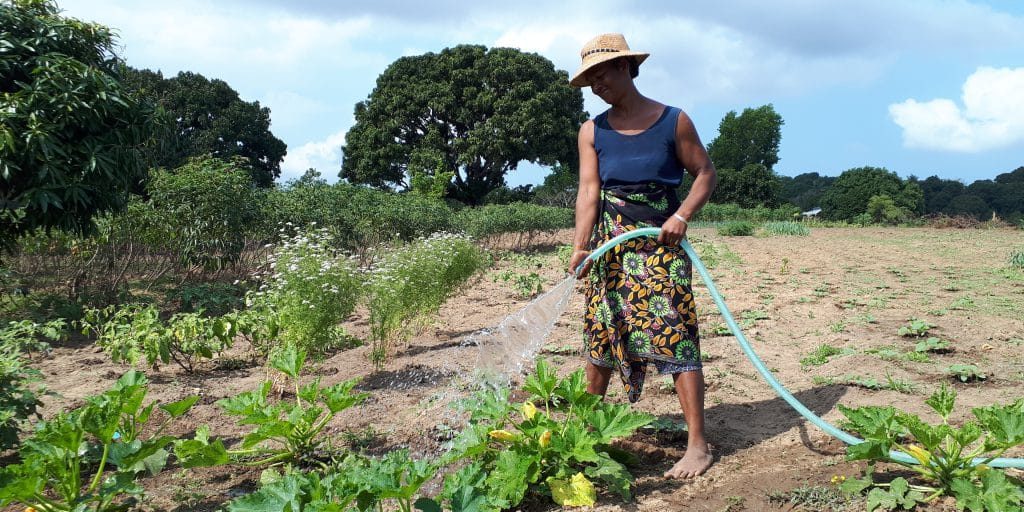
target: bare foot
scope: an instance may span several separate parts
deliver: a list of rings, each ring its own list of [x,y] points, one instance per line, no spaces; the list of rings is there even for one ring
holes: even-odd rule
[[[689,447],[682,458],[668,471],[664,475],[665,478],[681,479],[690,479],[702,474],[712,465],[713,460],[713,456],[710,452],[706,443],[703,448],[697,447]]]

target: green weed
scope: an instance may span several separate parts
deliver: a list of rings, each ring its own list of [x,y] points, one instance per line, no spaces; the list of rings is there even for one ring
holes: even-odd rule
[[[754,233],[754,226],[752,223],[745,221],[728,221],[718,226],[718,234],[722,236],[752,236]]]
[[[987,379],[987,375],[976,365],[972,364],[955,364],[947,367],[947,374],[965,383],[983,381]]]
[[[1013,269],[1020,270],[1024,271],[1024,249],[1015,249],[1010,253],[1009,260],[1009,266]]]
[[[915,318],[911,318],[907,325],[899,328],[897,334],[904,337],[923,337],[927,335],[932,328],[937,326],[924,320]]]
[[[812,352],[803,358],[800,362],[802,366],[817,366],[827,363],[833,356],[844,355],[852,352],[848,349],[841,349],[827,344],[823,344],[819,346]]]
[[[796,222],[774,221],[776,222],[768,222],[762,225],[763,231],[769,236],[808,236],[811,230],[804,225]]]

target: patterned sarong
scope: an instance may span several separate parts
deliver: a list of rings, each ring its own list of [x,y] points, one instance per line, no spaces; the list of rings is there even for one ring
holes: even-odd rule
[[[626,241],[608,252],[592,265],[586,295],[587,309],[584,321],[585,352],[592,363],[599,366],[618,369],[629,401],[634,403],[639,399],[649,363],[653,363],[661,373],[676,373],[702,369],[695,303],[691,287],[692,263],[682,247],[661,245],[652,237],[640,237]],[[591,241],[593,248],[620,234],[641,227],[660,227],[680,205],[675,189],[661,184],[648,183],[613,186],[602,189],[599,216]]]

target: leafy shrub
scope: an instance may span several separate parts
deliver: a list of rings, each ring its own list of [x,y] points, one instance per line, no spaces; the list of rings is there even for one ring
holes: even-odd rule
[[[733,203],[722,204],[718,203],[709,203],[704,205],[692,220],[700,222],[716,222],[738,220],[753,222],[782,221],[790,221],[800,214],[800,209],[794,205],[788,204],[773,209],[759,206],[754,208],[743,208]]]
[[[911,216],[911,212],[906,208],[898,206],[893,198],[886,194],[881,194],[870,197],[865,214],[870,218],[872,223],[894,225],[905,221]]]
[[[183,266],[199,265],[208,270],[217,270],[238,260],[245,245],[246,237],[255,230],[260,209],[259,198],[253,187],[251,175],[245,160],[238,158],[229,161],[208,157],[194,159],[173,171],[155,170],[146,188],[150,198],[149,203],[159,219],[157,227],[166,232],[166,239]]]
[[[454,229],[459,230],[475,238],[483,238],[506,233],[525,233],[529,235],[573,227],[575,223],[574,210],[566,208],[549,207],[526,203],[512,203],[510,204],[496,204],[475,208],[465,208],[456,214],[453,224]]]
[[[903,337],[923,337],[927,335],[932,328],[937,326],[924,320],[915,318],[911,318],[906,326],[900,327],[897,334]]]
[[[167,322],[162,321],[155,305],[128,304],[121,306],[111,306],[101,309],[88,309],[79,324],[83,334],[91,333],[96,336],[97,344],[110,355],[114,362],[125,362],[134,365],[144,358],[148,366],[156,368],[159,362],[166,364],[173,361],[188,372],[194,371],[196,363],[203,358],[209,359],[232,346],[234,336],[237,332],[235,323],[226,318],[204,316],[202,312],[174,314]]]
[[[926,340],[918,342],[915,346],[915,351],[921,353],[925,352],[940,353],[951,352],[950,341],[934,337],[928,337]]]
[[[963,382],[967,382],[982,381],[987,379],[987,375],[976,365],[972,364],[955,364],[947,367],[947,373],[952,376]]]
[[[955,496],[958,508],[978,512],[1001,510],[1017,510],[1024,499],[1024,485],[1000,471],[987,466],[986,462],[1001,456],[1008,450],[1024,445],[1024,398],[1008,405],[980,407],[971,410],[976,420],[969,420],[959,427],[951,425],[948,420],[956,398],[956,391],[944,385],[925,401],[942,418],[939,425],[927,424],[916,415],[903,412],[891,406],[838,407],[848,420],[844,426],[861,435],[865,442],[847,447],[847,460],[868,460],[869,464],[865,478],[845,480],[841,487],[847,493],[858,494],[869,488],[867,510],[874,510],[889,504],[909,509],[919,502],[929,502],[942,495]],[[878,461],[895,463],[909,468],[929,484],[922,486],[910,485],[906,479],[900,477],[887,484],[876,483],[872,477],[873,465]],[[889,452],[894,448],[914,458],[915,464],[892,458]],[[981,458],[981,464],[975,464],[974,458]]]
[[[367,247],[398,240],[408,241],[437,232],[450,230],[453,212],[443,201],[418,194],[399,194],[346,184],[313,183],[297,185],[287,189],[268,192],[264,215],[270,227],[289,223],[300,226],[314,224],[328,228],[333,243],[341,250],[360,251]],[[276,239],[278,235],[268,231],[267,238]]]
[[[162,433],[170,421],[185,414],[198,399],[195,395],[173,403],[143,405],[148,389],[148,381],[144,375],[133,370],[123,375],[111,389],[100,395],[86,398],[86,404],[69,412],[60,412],[50,420],[41,422],[19,450],[20,463],[0,468],[0,507],[17,503],[36,511],[67,510],[106,512],[126,510],[126,504],[114,502],[125,495],[140,499],[145,490],[134,481],[143,471],[155,475],[164,469],[169,456],[167,449],[176,439]],[[155,417],[157,405],[167,418],[154,428],[147,428]],[[143,430],[152,434],[143,437]]]
[[[244,292],[238,286],[225,283],[214,283],[186,284],[167,292],[167,299],[178,303],[178,310],[184,312],[193,312],[201,310],[210,315],[223,315],[244,306]]]
[[[1011,252],[1009,259],[1009,263],[1010,267],[1015,269],[1024,271],[1024,249],[1016,249]]]
[[[513,288],[519,298],[530,298],[543,291],[543,278],[535,272],[531,272],[527,274],[516,272],[510,269],[502,272],[494,276],[493,281],[496,282],[501,281],[507,283],[511,282]]]
[[[369,273],[368,282],[372,349],[370,358],[380,367],[387,359],[392,347],[407,340],[431,314],[435,313],[454,291],[466,280],[487,264],[486,254],[468,238],[460,235],[438,234],[383,253]]]
[[[0,345],[0,452],[16,446],[19,441],[19,433],[24,422],[32,416],[38,416],[37,408],[42,405],[38,397],[44,391],[40,383],[42,379],[39,372],[25,363],[16,345],[4,343]]]
[[[0,347],[10,347],[19,352],[48,352],[51,347],[49,342],[57,342],[65,340],[67,336],[67,324],[63,318],[43,323],[38,323],[30,320],[14,321],[9,322],[6,327],[0,328]]]
[[[263,339],[269,343],[277,341],[298,346],[310,353],[321,354],[344,343],[346,336],[339,324],[352,313],[362,292],[362,280],[354,263],[349,256],[339,251],[327,229],[311,227],[292,236],[288,236],[277,246],[269,259],[268,268],[255,277],[263,283],[246,297],[247,305],[257,317],[261,316],[276,325],[277,339]],[[260,353],[268,354],[273,346],[255,346]]]
[[[810,229],[801,223],[788,221],[786,222],[768,222],[762,225],[762,229],[770,236],[808,236],[810,233]]]
[[[0,451],[15,447],[19,441],[18,435],[21,428],[31,416],[38,416],[37,408],[41,405],[38,397],[46,390],[41,384],[41,374],[25,362],[24,357],[25,352],[41,352],[48,351],[50,347],[48,341],[58,341],[66,338],[65,323],[62,319],[41,324],[27,320],[16,322],[12,321],[0,330]]]
[[[718,226],[718,234],[722,236],[752,236],[754,232],[754,225],[746,221],[728,221]]]
[[[603,483],[624,499],[630,499],[632,478],[622,461],[624,453],[609,446],[614,439],[628,436],[654,419],[649,414],[633,411],[628,404],[613,404],[586,392],[586,381],[581,369],[563,379],[558,379],[555,371],[540,360],[533,375],[527,378],[523,390],[530,394],[530,400],[519,405],[509,401],[507,390],[485,392],[466,405],[471,412],[470,424],[455,442],[452,457],[456,459],[469,458],[472,464],[446,482],[442,497],[451,500],[472,496],[490,509],[511,509],[517,507],[531,489],[551,495],[555,502],[564,506],[593,506],[596,499],[595,480]]]

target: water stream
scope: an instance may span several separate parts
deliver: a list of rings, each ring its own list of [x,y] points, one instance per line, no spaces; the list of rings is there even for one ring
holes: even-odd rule
[[[497,327],[480,330],[466,337],[461,344],[465,346],[477,346],[478,355],[474,370],[474,380],[481,384],[491,386],[508,386],[517,381],[526,366],[532,366],[535,357],[552,331],[558,319],[567,308],[574,288],[575,278],[570,276],[514,313],[505,318]]]

